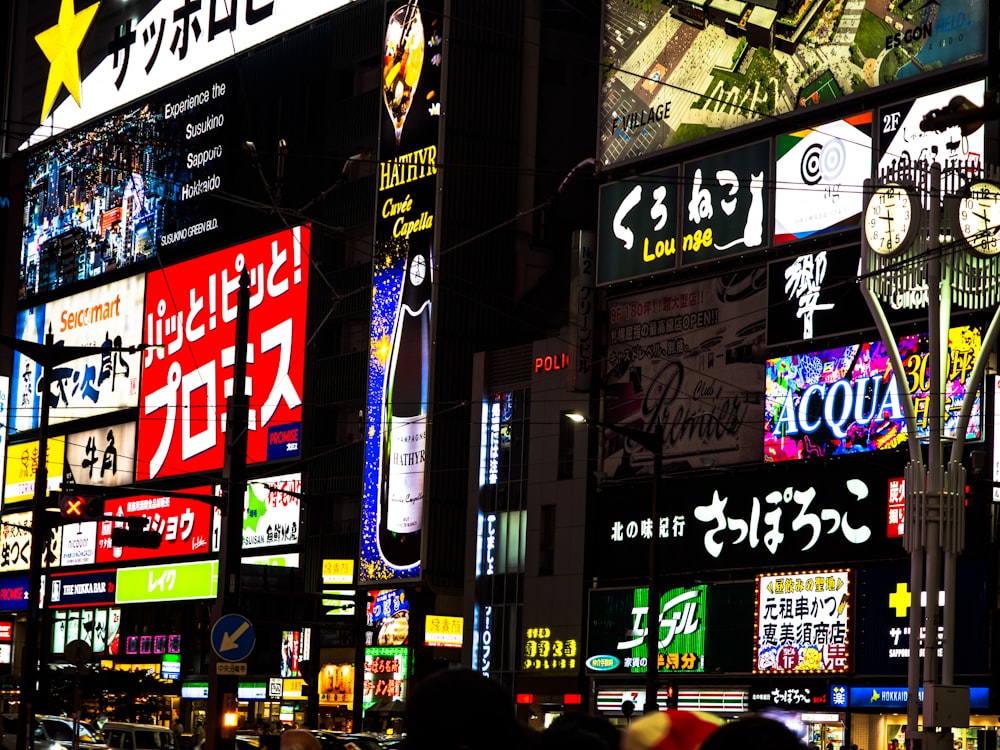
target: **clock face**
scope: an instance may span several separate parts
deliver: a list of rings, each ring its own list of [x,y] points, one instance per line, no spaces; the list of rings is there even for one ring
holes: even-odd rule
[[[876,188],[866,205],[864,224],[865,237],[872,250],[883,255],[892,255],[901,251],[911,243],[916,233],[918,203],[915,191],[911,188],[898,183],[887,183]]]
[[[958,204],[956,228],[971,250],[984,257],[993,257],[1000,253],[1000,201],[1000,186],[992,182],[978,181],[970,185]]]

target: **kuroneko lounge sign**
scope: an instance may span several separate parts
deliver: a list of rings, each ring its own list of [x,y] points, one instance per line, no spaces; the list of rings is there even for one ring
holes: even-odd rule
[[[596,560],[601,560],[595,574],[604,579],[632,575],[641,567],[652,536],[657,535],[657,564],[667,573],[773,565],[832,564],[845,559],[864,560],[904,554],[902,547],[886,546],[886,470],[870,463],[847,461],[820,470],[806,465],[788,465],[786,471],[758,474],[707,476],[693,481],[671,481],[657,521],[651,519],[648,497],[605,490],[606,500],[594,509]]]
[[[301,423],[302,384],[308,278],[309,228],[297,227],[168,267],[148,275],[145,315],[145,341],[156,346],[143,352],[137,476],[141,480],[178,474],[218,470],[224,462],[226,398],[232,391],[238,292],[241,271],[246,268],[250,275],[250,303],[246,382],[251,404],[246,452],[249,463],[266,461],[269,425]]]

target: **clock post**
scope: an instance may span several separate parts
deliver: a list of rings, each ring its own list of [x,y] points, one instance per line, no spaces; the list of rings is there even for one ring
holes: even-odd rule
[[[969,726],[969,687],[954,685],[954,662],[957,559],[964,549],[964,506],[965,470],[961,462],[971,411],[1000,324],[1000,290],[992,281],[1000,270],[997,258],[997,234],[1000,229],[1000,190],[994,186],[998,171],[973,161],[949,160],[945,164],[902,160],[883,170],[874,184],[867,180],[861,248],[862,265],[861,288],[891,362],[905,417],[910,460],[905,469],[904,547],[910,556],[909,659],[908,663],[906,740],[910,749],[952,750],[951,728]],[[926,291],[927,306],[929,351],[927,368],[930,384],[926,413],[928,449],[925,462],[917,430],[916,407],[906,379],[896,338],[890,329],[883,305],[901,292]],[[965,394],[953,436],[950,459],[944,462],[945,425],[944,378],[948,371],[948,339],[953,304],[969,311],[994,310],[965,386]],[[921,613],[921,592],[926,591],[926,613]],[[944,611],[939,608],[939,594],[944,593]],[[922,689],[922,729],[919,715]],[[925,654],[921,676],[921,648]]]

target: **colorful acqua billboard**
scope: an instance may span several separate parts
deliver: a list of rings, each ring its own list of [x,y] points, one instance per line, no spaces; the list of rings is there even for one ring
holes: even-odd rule
[[[359,584],[420,577],[427,478],[433,318],[433,288],[436,270],[438,148],[442,95],[441,67],[445,50],[441,2],[398,2],[386,4],[384,63],[382,74],[383,111],[379,147],[378,216],[375,226],[372,311],[370,334],[362,526],[359,560]]]
[[[884,345],[879,341],[768,360],[766,368],[765,432],[765,461],[778,461],[823,457],[895,448],[905,444],[907,439],[902,399],[914,397],[919,438],[927,438],[927,408],[929,400],[930,376],[927,336],[911,335],[899,339],[898,344],[905,371],[908,393],[900,393]],[[977,328],[964,326],[950,329],[948,344],[948,362],[945,387],[945,437],[953,437],[962,405],[966,398],[975,398],[967,431],[967,438],[975,439],[980,433],[981,390],[969,394],[965,385],[981,345],[981,331]]]
[[[251,278],[246,383],[250,403],[247,462],[263,462],[267,455],[268,426],[301,422],[310,229],[295,227],[148,274],[145,314],[145,342],[156,346],[143,352],[137,470],[138,481],[183,473],[211,472],[224,464],[226,399],[232,391],[236,338],[237,301],[241,271],[247,269]]]

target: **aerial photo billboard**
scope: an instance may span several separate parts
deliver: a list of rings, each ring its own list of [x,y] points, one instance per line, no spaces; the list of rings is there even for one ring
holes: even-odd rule
[[[598,155],[605,166],[637,160],[681,143],[916,76],[928,76],[959,62],[985,60],[988,3],[965,0],[879,4],[883,12],[874,12],[872,5],[816,0],[780,4],[785,10],[774,10],[776,3],[712,3],[683,0],[668,4],[607,0],[604,5],[601,57],[605,75],[600,89]]]

